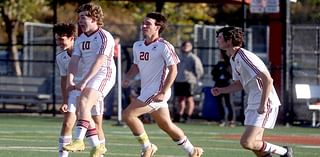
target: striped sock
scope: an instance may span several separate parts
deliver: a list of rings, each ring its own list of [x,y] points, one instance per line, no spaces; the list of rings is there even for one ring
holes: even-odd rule
[[[288,149],[282,148],[284,147],[279,146],[263,141],[263,144],[260,150],[262,152],[272,153],[280,155],[282,155],[286,154],[287,150]]]
[[[189,154],[192,154],[194,149],[194,147],[191,143],[186,136],[181,139],[182,140],[176,141],[176,144],[180,146],[183,150]]]
[[[90,122],[86,120],[83,120],[79,119],[77,123],[75,134],[75,139],[79,140],[83,140],[85,136],[89,126]]]
[[[96,128],[90,128],[92,129],[88,129],[86,133],[86,136],[89,142],[92,147],[96,147],[100,145],[100,142],[98,137]]]

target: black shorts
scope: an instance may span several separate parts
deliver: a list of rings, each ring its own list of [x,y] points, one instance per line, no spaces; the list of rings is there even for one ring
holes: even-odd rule
[[[174,85],[174,96],[193,96],[194,94],[194,85],[191,84],[186,82],[175,82]]]

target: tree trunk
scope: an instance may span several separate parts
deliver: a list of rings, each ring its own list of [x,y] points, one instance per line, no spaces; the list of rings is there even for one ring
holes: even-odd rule
[[[19,58],[19,56],[17,46],[17,31],[18,23],[14,21],[10,21],[12,22],[6,22],[6,30],[8,37],[8,44],[9,44],[8,48],[10,55],[9,54],[11,61],[12,59],[12,67],[16,76],[21,76],[22,74]]]

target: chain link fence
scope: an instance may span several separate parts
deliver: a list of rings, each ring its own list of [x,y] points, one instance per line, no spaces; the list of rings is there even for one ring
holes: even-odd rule
[[[320,40],[319,42],[320,36],[320,27],[314,26],[293,25],[291,28],[291,38],[292,36],[291,45],[291,50],[289,55],[290,59],[290,65],[288,66],[290,69],[290,76],[287,81],[288,81],[290,86],[291,92],[290,94],[293,107],[293,111],[295,115],[294,118],[299,121],[303,123],[305,121],[309,122],[312,117],[311,111],[309,111],[305,100],[300,100],[296,99],[296,95],[294,90],[295,88],[295,84],[300,84],[319,85],[320,83]]]

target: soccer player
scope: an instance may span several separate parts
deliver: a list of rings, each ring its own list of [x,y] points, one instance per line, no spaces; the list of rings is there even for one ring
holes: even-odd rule
[[[68,78],[67,82],[69,87],[73,87],[81,92],[79,100],[79,114],[76,127],[75,140],[70,144],[63,147],[64,150],[71,151],[85,150],[85,147],[83,139],[86,134],[93,139],[92,143],[94,147],[91,151],[90,157],[97,157],[105,153],[106,150],[102,148],[98,139],[96,127],[92,120],[90,112],[94,104],[96,104],[101,97],[105,97],[113,86],[115,84],[116,70],[115,64],[113,58],[114,44],[114,40],[111,34],[100,27],[103,25],[103,13],[100,5],[92,3],[87,3],[80,6],[77,11],[79,18],[79,25],[83,33],[76,39],[73,52],[69,66]],[[77,73],[77,68],[80,61],[83,66],[82,68],[84,77],[80,81],[76,83],[74,77]]]
[[[129,105],[124,111],[123,118],[140,144],[142,149],[141,154],[142,157],[152,157],[157,150],[157,146],[151,143],[141,121],[138,117],[143,114],[150,113],[153,118],[161,129],[167,133],[177,145],[187,152],[190,157],[200,157],[203,152],[202,148],[194,147],[185,135],[183,131],[179,128],[171,121],[167,102],[171,94],[171,87],[177,74],[177,64],[179,63],[179,59],[176,54],[172,45],[168,42],[160,37],[160,33],[165,29],[167,19],[162,14],[153,12],[147,14],[142,24],[142,30],[145,40],[135,42],[133,46],[133,53],[134,63],[126,74],[123,84],[124,88],[128,86],[129,82],[136,74],[140,73],[141,83],[141,89],[140,96]]]
[[[66,87],[67,81],[67,72],[73,49],[74,42],[76,35],[75,36],[76,30],[74,24],[61,23],[54,26],[54,30],[56,37],[57,42],[60,47],[62,51],[56,56],[56,60],[61,78],[61,91],[62,95],[63,103],[59,108],[62,113],[64,113],[64,120],[62,126],[60,135],[58,148],[59,152],[59,157],[68,157],[68,151],[63,151],[62,147],[67,144],[71,143],[72,137],[72,129],[75,123],[76,119],[77,98],[79,97],[80,92],[76,90],[68,91]],[[95,105],[91,112],[94,120],[98,128],[99,135],[99,139],[104,149],[105,145],[105,139],[102,127],[102,119],[103,103],[100,98],[99,104]],[[75,81],[79,81],[81,78],[81,66],[79,69]],[[90,136],[89,138],[90,142],[91,140]]]
[[[243,33],[240,28],[234,27],[224,27],[217,31],[217,43],[220,49],[225,50],[230,58],[230,62],[232,69],[232,78],[235,81],[226,87],[215,87],[211,89],[212,94],[216,96],[221,94],[244,90],[248,96],[248,103],[245,112],[245,130],[240,139],[240,143],[243,148],[253,151],[257,157],[270,157],[274,154],[278,154],[282,157],[293,157],[293,151],[291,147],[283,147],[269,143],[263,140],[264,129],[272,129],[274,126],[277,118],[280,102],[273,85],[273,81],[267,68],[261,59],[251,52],[240,47],[243,45]]]

